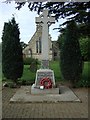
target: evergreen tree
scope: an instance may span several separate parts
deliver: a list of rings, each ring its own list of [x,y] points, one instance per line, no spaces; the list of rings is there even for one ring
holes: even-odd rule
[[[22,49],[23,49],[28,45],[22,41],[21,43],[20,41],[21,47],[22,45]]]
[[[80,47],[83,60],[85,61],[89,61],[89,56],[88,56],[90,52],[90,47],[89,49],[90,44],[89,40],[90,42],[90,38],[88,37],[84,38],[86,37],[82,38],[84,37],[80,38],[79,43],[80,43]]]
[[[81,32],[83,33],[80,33],[84,35],[85,36],[89,36],[90,38],[90,31],[89,33],[90,29],[90,1],[86,2],[70,2],[72,1],[64,2],[51,2],[45,1],[47,2],[30,2],[28,3],[28,7],[30,10],[31,11],[37,11],[37,12],[39,15],[41,11],[42,12],[43,9],[48,9],[50,14],[52,14],[58,22],[58,19],[65,18],[66,18],[66,23],[65,21],[62,25],[66,24],[72,20],[76,21],[76,22],[81,24],[80,31]],[[17,7],[16,8],[18,9],[22,8],[25,4],[27,2],[15,2],[17,3]],[[67,18],[68,16],[68,20]]]
[[[65,35],[64,42],[61,49],[60,60],[61,58],[60,62],[62,75],[63,75],[64,79],[72,81],[72,83],[75,83],[80,79],[82,71],[82,60],[80,48],[78,38],[79,38],[78,36],[78,32],[76,24],[73,20],[72,22],[67,25],[67,27]]]
[[[0,43],[0,65],[2,62],[2,43]]]
[[[20,34],[18,26],[18,23],[17,25],[15,19],[13,16],[12,20],[7,23],[4,24],[4,26],[2,38],[2,70],[4,75],[7,79],[11,79],[15,82],[17,82],[17,79],[21,77],[23,72],[23,59],[22,48],[20,44],[20,40],[19,36]]]

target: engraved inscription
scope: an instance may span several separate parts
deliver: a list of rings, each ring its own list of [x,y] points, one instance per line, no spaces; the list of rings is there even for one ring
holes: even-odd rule
[[[53,84],[53,73],[51,72],[38,72],[37,75],[37,80],[36,85],[39,86],[40,84],[40,80],[44,77],[49,77],[52,81]]]

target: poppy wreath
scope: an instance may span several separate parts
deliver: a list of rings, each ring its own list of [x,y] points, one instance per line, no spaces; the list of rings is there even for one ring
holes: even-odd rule
[[[40,86],[44,86],[45,90],[46,89],[52,88],[52,82],[50,78],[46,77],[45,77],[41,79],[40,82]],[[45,84],[46,83],[48,84]]]

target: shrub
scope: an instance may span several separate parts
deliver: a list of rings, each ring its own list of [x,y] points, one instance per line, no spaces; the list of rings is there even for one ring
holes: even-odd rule
[[[2,69],[4,76],[8,79],[10,79],[17,83],[17,79],[22,77],[23,71],[23,59],[22,48],[20,44],[20,40],[19,36],[20,34],[18,24],[16,24],[15,18],[11,18],[13,19],[7,23],[4,24],[3,32],[2,37]]]
[[[23,79],[18,81],[18,85],[31,85],[35,82],[34,81],[26,80]]]
[[[32,72],[36,72],[38,65],[38,63],[35,59],[30,65],[30,71]]]
[[[82,72],[82,58],[79,44],[78,37],[77,25],[76,24],[73,20],[72,22],[67,25],[67,27],[64,40],[63,43],[64,41],[62,48],[61,47],[60,59],[61,59],[60,61],[61,71],[64,79],[66,80],[70,80],[73,84],[80,80]]]
[[[39,63],[38,59],[30,58],[24,58],[23,61],[24,61],[24,65],[31,65],[32,62],[36,62],[38,65]]]
[[[75,87],[90,87],[90,81],[88,80],[82,79],[78,81],[75,85]]]
[[[33,60],[33,58],[24,58],[23,61],[24,61],[24,65],[30,65]]]
[[[84,61],[88,61],[89,59],[90,49],[89,51],[90,47],[89,49],[90,44],[89,40],[90,42],[90,38],[88,37],[85,38],[80,38],[79,43],[80,41],[80,46],[82,57]]]

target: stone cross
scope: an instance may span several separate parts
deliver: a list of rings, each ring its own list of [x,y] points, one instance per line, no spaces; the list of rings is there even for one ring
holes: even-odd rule
[[[43,10],[43,14],[38,17],[36,17],[36,23],[42,23],[42,68],[46,68],[44,69],[49,68],[49,39],[48,41],[49,33],[49,23],[55,23],[55,18],[54,18],[50,16],[48,16],[48,10]]]

